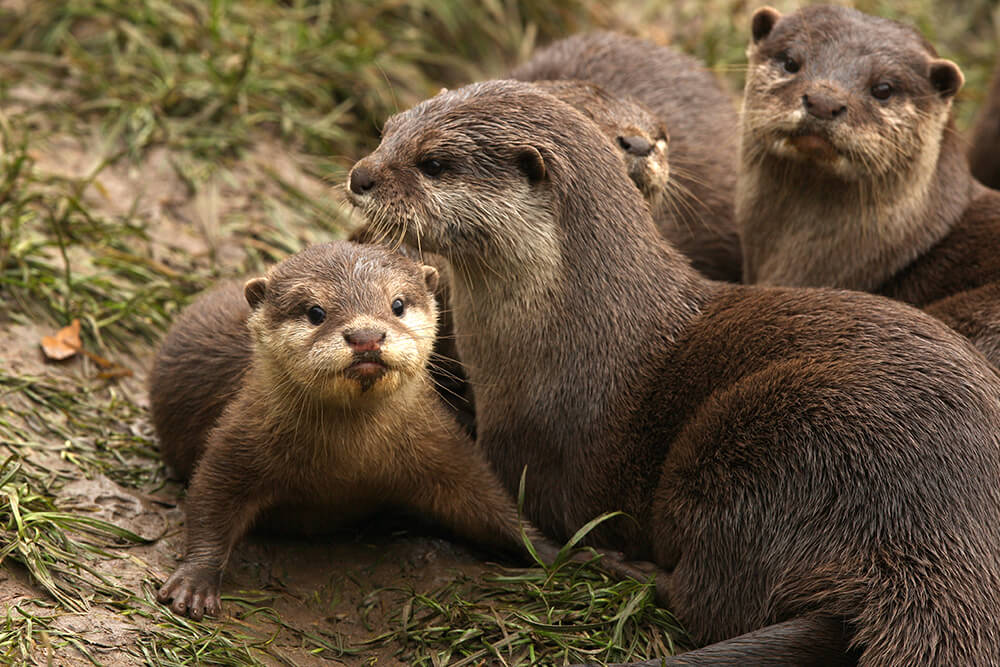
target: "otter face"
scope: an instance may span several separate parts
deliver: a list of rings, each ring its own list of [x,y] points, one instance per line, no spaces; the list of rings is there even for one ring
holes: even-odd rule
[[[503,102],[489,108],[467,89],[475,86],[453,91],[447,91],[387,120],[378,150],[358,162],[351,171],[347,188],[349,200],[367,216],[373,238],[399,239],[420,250],[427,250],[456,259],[463,257],[510,257],[510,249],[550,248],[557,234],[552,231],[555,206],[542,153],[546,148],[536,142],[529,124],[481,121],[487,113],[503,119]]]
[[[768,7],[754,13],[742,123],[744,158],[756,162],[768,156],[808,163],[844,180],[862,180],[906,173],[911,169],[936,162],[940,136],[949,118],[953,98],[962,85],[963,77],[955,63],[937,58],[934,50],[916,31],[904,25],[839,6],[813,6],[785,16]]]
[[[274,266],[265,277],[247,281],[244,292],[252,309],[249,324],[256,341],[256,349],[292,386],[274,388],[278,391],[287,391],[293,399],[304,392],[328,402],[347,405],[364,398],[376,400],[388,395],[424,372],[436,332],[436,310],[431,294],[437,283],[437,271],[375,246],[361,246],[345,242],[314,245]]]
[[[570,80],[534,82],[543,90],[572,106],[595,123],[622,152],[628,175],[650,203],[667,195],[670,173],[668,157],[669,138],[666,128],[646,106],[631,98],[615,97],[596,84]]]

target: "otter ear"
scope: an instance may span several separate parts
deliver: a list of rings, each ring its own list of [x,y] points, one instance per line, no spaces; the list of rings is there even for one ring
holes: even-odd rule
[[[428,265],[423,265],[422,268],[425,285],[428,291],[432,293],[436,291],[439,281],[439,273],[437,269]]]
[[[943,59],[931,60],[929,71],[929,77],[932,85],[939,93],[945,99],[953,97],[960,90],[964,83],[964,76],[958,66],[951,61]]]
[[[758,43],[769,35],[774,27],[781,18],[781,13],[774,8],[765,6],[755,11],[753,15],[751,25],[753,42]]]
[[[257,277],[247,281],[244,286],[244,291],[245,297],[251,308],[255,310],[263,302],[268,282],[267,278],[263,277]]]
[[[534,146],[524,146],[519,149],[517,153],[517,158],[518,166],[526,176],[531,184],[535,184],[545,179],[546,175],[546,169],[542,155]]]

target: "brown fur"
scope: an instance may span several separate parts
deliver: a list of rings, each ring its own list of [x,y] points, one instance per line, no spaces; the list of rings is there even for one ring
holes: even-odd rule
[[[450,301],[451,268],[443,257],[430,253],[423,253],[411,247],[397,243],[395,250],[405,256],[432,266],[439,272],[439,281],[433,293],[438,314],[438,329],[428,367],[429,375],[438,395],[455,420],[462,426],[471,438],[475,438],[475,418],[474,393],[465,368],[460,359],[456,341]],[[349,238],[351,242],[389,244],[390,240],[374,233],[368,224],[354,229]]]
[[[366,515],[382,506],[400,506],[431,518],[484,547],[523,549],[516,507],[495,477],[479,449],[453,423],[435,397],[424,372],[434,335],[433,270],[380,248],[341,242],[314,246],[272,268],[266,279],[248,281],[243,304],[238,301],[244,290],[231,284],[204,296],[177,322],[159,357],[151,391],[164,456],[181,471],[197,460],[185,505],[186,544],[184,560],[159,591],[158,599],[195,618],[220,612],[220,579],[231,549],[258,517],[269,514],[287,522],[302,514],[331,525]],[[374,357],[350,348],[344,339],[358,327],[387,332],[377,355],[389,369],[377,378],[361,373],[354,364]],[[305,312],[313,305],[323,306],[327,317],[320,325],[309,322]],[[556,551],[528,528],[547,561]],[[396,316],[389,308],[397,297],[407,304],[403,316]],[[211,429],[210,413],[222,413]],[[193,391],[190,383],[208,383]]]
[[[179,315],[158,350],[150,377],[149,391],[152,420],[158,437],[161,455],[176,476],[186,480],[190,477],[197,459],[202,453],[208,432],[216,423],[223,410],[236,394],[252,359],[252,337],[246,323],[251,311],[243,292],[242,283],[228,283],[199,297]]]
[[[963,80],[955,64],[938,58],[932,47],[911,27],[841,7],[813,6],[783,17],[767,7],[755,15],[743,117],[742,171],[736,209],[744,240],[744,281],[760,284],[830,286],[870,291],[899,299],[940,315],[979,346],[994,364],[1000,364],[996,341],[1000,320],[1000,300],[991,298],[1000,275],[1000,194],[984,188],[973,180],[951,117],[952,100]],[[840,105],[844,112],[823,119],[806,110],[809,103]],[[886,81],[892,84],[892,94],[884,101],[875,98],[872,87]],[[799,70],[790,73],[784,64],[790,57]]]
[[[603,523],[592,538],[671,571],[661,582],[672,609],[698,641],[719,641],[774,624],[809,617],[843,623],[863,665],[942,664],[998,664],[1000,604],[1000,379],[977,351],[941,323],[897,302],[855,292],[734,286],[704,280],[662,239],[622,171],[620,154],[585,116],[535,88],[509,81],[478,84],[444,94],[389,119],[379,149],[355,165],[370,177],[370,188],[351,197],[375,227],[445,256],[457,267],[451,291],[459,349],[476,385],[479,443],[509,490],[527,466],[526,513],[553,536],[565,536],[602,511],[623,510],[635,519]],[[781,654],[811,655],[813,639],[800,632],[797,648],[776,640]],[[774,626],[754,640],[756,657],[784,630]],[[429,176],[425,162],[432,156],[448,166]]]
[[[990,88],[983,105],[978,114],[978,118],[973,132],[969,155],[969,159],[972,173],[981,183],[995,190],[1000,190],[1000,58],[998,58]]]
[[[533,83],[555,97],[571,105],[595,123],[610,140],[622,149],[628,175],[640,190],[654,212],[666,212],[676,205],[671,198],[679,195],[671,186],[668,147],[669,138],[668,130],[650,109],[638,101],[628,96],[615,96],[594,83],[576,80],[533,81]],[[628,143],[638,139],[650,145],[650,152],[645,155],[638,155],[628,150]]]
[[[574,107],[594,122],[621,150],[627,173],[654,211],[670,205],[664,200],[669,197],[668,186],[670,173],[667,155],[667,131],[649,109],[631,98],[613,96],[595,84],[572,80],[533,82],[540,88]],[[414,248],[398,244],[398,240],[374,233],[370,225],[363,225],[355,230],[349,238],[353,241],[363,243],[379,242],[396,243],[397,249],[412,258],[428,262],[437,268],[441,275],[435,295],[439,311],[439,331],[431,361],[430,372],[440,397],[471,436],[475,436],[474,392],[459,356],[451,313],[449,290],[451,269],[443,259],[430,253],[423,253]],[[622,142],[637,139],[647,141],[651,147],[650,152],[641,156],[630,153]]]
[[[667,190],[668,196],[651,201],[653,218],[660,231],[690,260],[696,269],[711,278],[736,282],[741,278],[741,251],[733,214],[733,200],[738,168],[738,117],[731,98],[701,63],[685,54],[641,40],[613,33],[599,32],[573,36],[555,43],[541,50],[511,73],[511,78],[527,81],[570,79],[594,82],[615,95],[631,98],[647,106],[666,127],[670,134],[669,158],[671,177]]]

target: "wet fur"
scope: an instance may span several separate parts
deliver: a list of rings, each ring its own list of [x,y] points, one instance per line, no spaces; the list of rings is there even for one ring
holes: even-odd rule
[[[720,641],[762,628],[745,655],[760,657],[773,638],[776,656],[812,656],[816,639],[803,632],[789,648],[781,622],[810,618],[843,624],[864,665],[935,664],[998,664],[996,620],[1000,615],[1000,433],[1000,378],[975,349],[938,321],[887,299],[846,291],[744,287],[704,281],[660,236],[621,170],[621,155],[591,122],[568,106],[528,85],[492,81],[448,92],[388,120],[380,148],[358,163],[375,176],[372,191],[351,199],[377,227],[446,256],[455,267],[453,305],[459,348],[476,384],[479,443],[510,490],[527,466],[526,513],[545,532],[563,538],[603,511],[624,510],[634,519],[605,523],[591,537],[672,572],[659,581],[675,613],[699,642]],[[450,168],[431,178],[417,167],[428,154],[447,159]]]
[[[738,162],[738,117],[731,97],[701,63],[686,54],[642,40],[609,32],[599,32],[573,36],[554,43],[534,54],[529,60],[512,71],[511,78],[526,81],[569,79],[594,82],[615,95],[634,99],[648,107],[665,126],[670,135],[669,156],[671,175],[666,196],[651,202],[653,219],[661,233],[690,260],[695,268],[710,278],[738,282],[741,277],[741,253],[733,209]]]
[[[995,341],[1000,322],[1000,301],[981,298],[995,289],[984,289],[963,311],[961,294],[1000,282],[1000,194],[983,188],[972,179],[952,118],[952,98],[962,78],[954,64],[938,59],[932,47],[911,27],[841,7],[813,6],[783,17],[765,8],[754,21],[766,21],[768,28],[751,43],[742,122],[742,166],[736,210],[743,237],[745,282],[772,285],[830,286],[876,292],[940,314],[935,302],[950,298],[947,321],[972,340],[998,365]],[[836,160],[808,159],[790,145],[788,136],[804,131],[826,137],[841,150]],[[803,111],[802,95],[827,94],[843,101],[846,113],[834,120],[819,121]],[[870,94],[869,86],[880,80],[893,81],[894,93],[883,105]],[[934,87],[934,73],[957,77],[946,91]],[[784,71],[781,58],[785,52],[802,64],[799,72]]]
[[[312,247],[274,267],[266,278],[248,282],[246,289],[232,283],[207,294],[179,319],[159,354],[150,393],[164,457],[181,473],[196,461],[185,503],[185,559],[160,590],[158,597],[176,611],[196,618],[220,612],[219,590],[222,574],[231,549],[259,517],[322,531],[386,507],[404,508],[433,519],[479,545],[511,551],[523,550],[517,510],[481,453],[439,403],[424,372],[434,336],[433,272],[382,248],[341,242]],[[351,326],[383,326],[387,333],[380,352],[389,369],[383,377],[367,383],[350,379],[352,356],[341,333]],[[306,319],[306,309],[317,304],[326,308],[327,320],[315,326]],[[550,561],[556,550],[527,527],[545,558]],[[408,306],[401,318],[390,313],[390,303],[399,296]]]

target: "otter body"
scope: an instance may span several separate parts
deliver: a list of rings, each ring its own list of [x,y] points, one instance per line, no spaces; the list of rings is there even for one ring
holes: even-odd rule
[[[709,278],[738,282],[741,277],[741,251],[733,211],[734,194],[738,169],[738,117],[732,99],[702,64],[688,55],[638,39],[608,32],[575,35],[549,45],[511,72],[511,78],[528,81],[576,79],[596,83],[614,95],[634,99],[648,107],[665,126],[669,134],[669,158],[671,173],[665,196],[650,201],[653,218],[660,232],[691,261],[694,267]]]
[[[977,119],[973,132],[969,156],[971,171],[980,182],[993,189],[1000,190],[1000,58],[997,59],[991,85]]]
[[[193,617],[218,613],[220,579],[231,549],[258,517],[269,514],[294,523],[301,512],[328,527],[387,506],[415,510],[479,544],[511,550],[523,548],[517,511],[481,453],[440,405],[426,376],[425,367],[435,335],[435,309],[431,292],[436,285],[437,271],[380,248],[343,242],[314,246],[278,264],[265,277],[248,281],[244,289],[232,284],[204,296],[175,326],[159,355],[151,386],[154,419],[166,460],[180,472],[193,470],[185,505],[186,542],[184,560],[159,591],[158,599]],[[539,552],[551,559],[556,550],[541,540]],[[192,393],[188,383],[201,380],[205,388]]]
[[[351,171],[350,198],[376,226],[464,267],[453,276],[452,301],[459,347],[477,389],[478,440],[509,490],[527,467],[525,510],[534,523],[553,536],[566,536],[603,511],[624,510],[636,521],[606,522],[591,536],[636,558],[650,559],[671,573],[660,580],[672,610],[696,639],[709,643],[764,628],[726,648],[759,658],[773,640],[783,659],[811,660],[820,637],[832,663],[847,658],[847,643],[858,647],[861,664],[997,664],[1000,609],[1000,432],[1000,380],[970,344],[933,318],[884,298],[851,292],[733,286],[704,280],[660,236],[623,173],[620,153],[584,115],[534,87],[510,81],[479,84],[440,95],[386,121],[382,144]],[[802,630],[819,622],[832,634]],[[431,158],[448,167],[426,169]]]
[[[874,292],[905,301],[934,314],[978,345],[995,365],[1000,365],[1000,289],[1000,195],[973,180],[951,117],[952,101],[964,78],[955,64],[938,58],[932,47],[911,27],[841,7],[813,6],[783,17],[770,7],[755,13],[743,116],[742,165],[736,211],[743,237],[745,282],[778,285],[830,286]],[[873,53],[870,44],[884,45]]]

